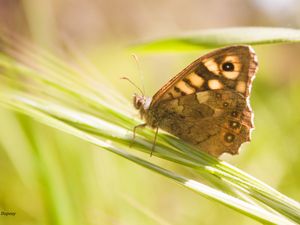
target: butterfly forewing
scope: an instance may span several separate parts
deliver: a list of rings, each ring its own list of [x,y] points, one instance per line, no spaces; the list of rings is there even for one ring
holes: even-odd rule
[[[170,100],[176,98],[202,91],[225,89],[234,90],[242,94],[247,97],[250,89],[249,86],[251,83],[257,67],[257,62],[255,54],[251,47],[247,46],[233,46],[217,50],[201,57],[187,67],[172,79],[154,95],[151,105],[155,105],[160,101]]]

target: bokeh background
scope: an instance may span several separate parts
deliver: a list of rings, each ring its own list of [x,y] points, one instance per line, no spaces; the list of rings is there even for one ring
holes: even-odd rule
[[[256,222],[230,209],[201,197],[154,173],[66,134],[38,123],[23,115],[1,108],[0,110],[0,210],[16,212],[16,216],[5,217],[0,215],[0,225],[33,224],[67,224],[116,225],[161,224],[165,225],[224,224],[257,224]],[[147,94],[152,95],[169,79],[204,52],[186,52],[147,54],[138,54],[140,71],[131,56],[131,52],[125,50],[128,45],[158,37],[196,30],[237,26],[267,26],[300,28],[300,2],[296,0],[191,0],[187,1],[175,0],[150,1],[134,0],[0,0],[0,25],[20,36],[53,53],[65,55],[65,45],[71,46],[99,71],[99,75],[110,82],[114,88],[128,99],[128,107],[131,107],[131,96],[136,90],[126,82],[119,79],[124,74],[140,85],[139,73],[143,75]],[[299,44],[255,46],[260,64],[260,69],[254,82],[251,102],[255,115],[255,130],[250,144],[244,144],[238,156],[223,156],[223,159],[253,175],[295,200],[300,200],[300,48]]]

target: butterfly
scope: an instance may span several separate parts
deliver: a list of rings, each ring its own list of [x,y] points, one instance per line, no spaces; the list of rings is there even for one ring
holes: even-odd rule
[[[139,111],[141,118],[146,122],[134,128],[147,125],[156,129],[156,135],[159,128],[164,130],[193,145],[197,148],[210,154],[217,157],[224,153],[237,154],[242,143],[250,141],[250,134],[253,127],[253,113],[249,103],[249,99],[252,83],[258,68],[258,64],[257,57],[254,51],[250,46],[242,45],[237,45],[218,49],[199,58],[193,62],[174,77],[159,90],[152,98],[135,94],[133,98],[134,107]]]

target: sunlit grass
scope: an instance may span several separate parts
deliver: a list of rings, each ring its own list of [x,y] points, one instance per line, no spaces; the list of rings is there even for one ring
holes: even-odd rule
[[[132,45],[133,50],[146,53],[147,52],[162,52],[185,51],[198,51],[202,49],[207,49],[219,47],[227,45],[247,44],[252,45],[258,45],[279,43],[300,42],[300,30],[288,28],[266,27],[235,27],[231,28],[211,29],[197,31],[166,37],[160,37],[154,40],[149,40],[139,44]]]

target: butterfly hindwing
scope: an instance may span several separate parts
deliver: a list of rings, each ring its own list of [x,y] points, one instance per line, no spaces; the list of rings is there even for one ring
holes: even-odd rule
[[[250,140],[250,130],[253,126],[251,119],[251,111],[247,105],[244,97],[240,94],[232,91],[216,90],[210,90],[185,96],[167,101],[162,101],[153,109],[156,116],[160,118],[158,124],[159,127],[186,141],[215,156],[218,156],[224,152],[228,152],[232,154],[236,154],[239,148],[242,143]]]

